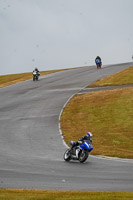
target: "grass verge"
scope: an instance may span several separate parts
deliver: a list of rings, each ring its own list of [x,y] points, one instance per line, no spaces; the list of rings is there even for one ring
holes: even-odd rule
[[[101,79],[89,85],[88,87],[96,87],[105,86],[120,85],[129,84],[133,84],[133,66],[131,67],[130,67],[126,69],[114,74]]]
[[[48,191],[24,190],[7,190],[1,189],[0,192],[0,200],[108,200],[129,200],[133,199],[133,192],[87,192],[65,191]]]
[[[93,139],[93,143],[94,149],[92,154],[97,155],[101,155],[118,157],[125,158],[133,158],[133,133],[132,129],[133,125],[133,87],[126,87],[118,89],[110,90],[106,90],[94,92],[90,92],[85,94],[80,95],[76,95],[69,101],[62,114],[61,119],[61,127],[65,141],[69,145],[70,141],[79,139],[81,136],[85,135],[87,131],[91,131],[94,135]],[[119,82],[123,81],[123,72],[121,72],[111,76],[118,78]],[[130,73],[129,74],[129,78],[127,84],[132,82],[132,76],[130,76],[132,68],[123,71]],[[128,77],[128,74],[124,75]],[[113,80],[116,78],[112,78]]]

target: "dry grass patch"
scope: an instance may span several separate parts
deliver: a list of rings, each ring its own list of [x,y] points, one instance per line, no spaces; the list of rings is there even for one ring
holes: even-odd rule
[[[133,199],[133,193],[131,192],[90,192],[72,191],[50,191],[32,190],[12,190],[8,189],[8,190],[1,189],[0,192],[0,200],[108,200],[129,200]]]
[[[76,140],[82,136],[86,134],[87,131],[91,131],[94,135],[93,140],[94,151],[91,153],[109,156],[115,156],[120,157],[133,158],[133,128],[132,130],[133,124],[133,87],[124,88],[120,89],[86,93],[87,94],[77,95],[71,99],[71,100],[67,105],[64,110],[61,119],[61,127],[63,134],[65,140],[68,145],[71,140]]]
[[[130,67],[126,69],[114,74],[101,79],[89,85],[88,87],[94,87],[105,86],[120,85],[129,84],[133,84],[133,66],[131,67]]]

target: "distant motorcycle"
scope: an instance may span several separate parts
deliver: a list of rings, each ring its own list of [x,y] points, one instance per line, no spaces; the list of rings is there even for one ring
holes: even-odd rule
[[[77,160],[82,163],[86,161],[88,157],[90,152],[93,150],[93,146],[86,141],[88,140],[85,140],[84,143],[81,144],[75,147],[67,149],[65,153],[64,154],[64,160],[68,162],[68,161],[73,160]],[[74,141],[71,141],[70,143],[72,147],[74,142]]]
[[[39,77],[40,74],[36,71],[33,71],[33,81],[38,81]]]
[[[102,64],[102,62],[98,59],[96,59],[97,70],[99,68],[101,68]]]

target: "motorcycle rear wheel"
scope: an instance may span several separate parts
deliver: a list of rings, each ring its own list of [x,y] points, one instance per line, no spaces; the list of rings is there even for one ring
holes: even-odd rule
[[[70,151],[72,150],[69,149],[68,148],[64,154],[64,160],[68,162],[69,161],[71,160],[71,155]]]
[[[79,162],[81,162],[82,163],[86,161],[88,157],[88,152],[83,150],[80,152],[79,153],[79,158],[78,156]]]

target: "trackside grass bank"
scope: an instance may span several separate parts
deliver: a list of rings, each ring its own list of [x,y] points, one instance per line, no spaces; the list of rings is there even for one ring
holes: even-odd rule
[[[82,136],[88,131],[92,132],[94,136],[93,141],[94,151],[93,149],[92,154],[97,155],[101,155],[117,157],[126,158],[133,158],[133,128],[132,130],[133,124],[133,87],[126,87],[118,89],[110,90],[106,90],[94,92],[89,92],[85,94],[76,95],[69,101],[62,114],[61,119],[61,127],[65,141],[69,146],[70,140],[76,140]],[[102,85],[104,85],[104,79],[107,86],[107,79],[110,85],[114,83],[117,84],[124,84],[133,83],[133,67],[113,75],[108,78],[102,79]],[[115,78],[118,80],[120,81],[116,81]],[[97,86],[99,86],[97,81]]]
[[[29,72],[29,73],[13,74],[5,75],[1,75],[0,78],[0,88],[10,85],[20,82],[34,78],[33,77],[32,72]],[[51,73],[60,72],[58,71],[70,70],[68,69],[60,69],[58,70],[53,70],[45,71],[41,71],[40,73],[41,77],[42,75],[46,75]]]
[[[118,85],[133,84],[133,66],[128,68],[124,70],[122,70],[122,71],[106,77],[96,81],[96,82],[93,83],[88,86],[89,87],[94,87],[107,86]]]
[[[133,199],[133,192],[79,192],[73,191],[75,192],[69,191],[45,191],[27,190],[5,190],[1,189],[0,192],[0,200],[129,200]]]

